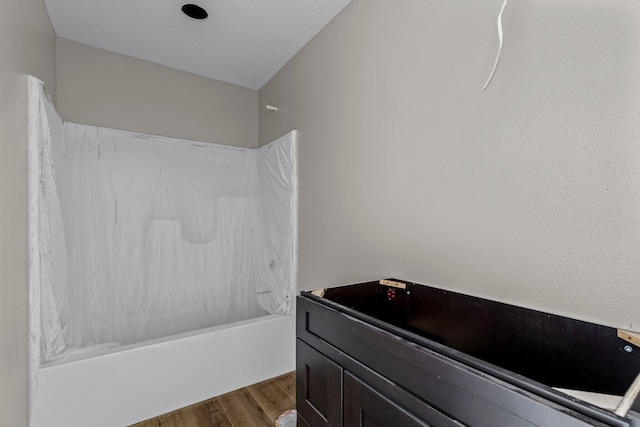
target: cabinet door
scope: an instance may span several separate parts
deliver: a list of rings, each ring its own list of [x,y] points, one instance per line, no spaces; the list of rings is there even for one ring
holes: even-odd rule
[[[344,427],[351,427],[427,427],[430,425],[413,416],[385,397],[363,383],[358,379],[346,371],[344,377]]]
[[[297,410],[307,423],[314,427],[322,427],[327,426],[338,427],[342,425],[342,368],[325,356],[303,342],[297,338],[296,343],[296,400]]]
[[[299,411],[297,413],[297,418],[296,427],[310,427],[308,423],[304,419],[301,415]]]

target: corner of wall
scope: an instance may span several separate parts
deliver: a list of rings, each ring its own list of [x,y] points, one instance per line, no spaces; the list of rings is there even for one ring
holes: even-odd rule
[[[25,75],[33,75],[46,82],[48,92],[56,99],[55,59],[56,53],[55,33],[42,0],[0,1],[0,94],[0,148],[3,152],[0,156],[0,198],[3,202],[0,214],[0,340],[4,351],[0,352],[0,426],[26,427],[29,421],[28,384],[28,294],[27,271],[27,135],[27,88]]]

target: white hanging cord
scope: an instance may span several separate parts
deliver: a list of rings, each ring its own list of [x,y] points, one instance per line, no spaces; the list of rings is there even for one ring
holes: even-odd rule
[[[501,58],[503,46],[503,38],[502,17],[507,5],[508,0],[504,0],[500,12],[498,16],[497,22],[499,41],[499,46],[495,62],[491,73],[482,90],[485,91],[491,82],[495,74],[499,64]]]

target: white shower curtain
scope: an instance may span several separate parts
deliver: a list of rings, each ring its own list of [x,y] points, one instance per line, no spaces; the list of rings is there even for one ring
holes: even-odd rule
[[[32,242],[38,249],[31,251],[31,292],[39,301],[41,363],[82,350],[90,351],[114,345],[129,344],[268,314],[290,313],[295,286],[296,138],[295,131],[259,149],[244,149],[134,133],[64,122],[44,95],[41,85],[31,103],[39,111],[30,113],[30,146],[30,198]]]

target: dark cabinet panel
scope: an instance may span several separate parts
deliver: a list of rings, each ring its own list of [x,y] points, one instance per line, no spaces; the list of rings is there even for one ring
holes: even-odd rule
[[[325,353],[331,353],[331,347],[340,351],[332,358],[340,364],[341,354],[347,354],[374,371],[427,402],[440,411],[467,425],[482,427],[506,426],[513,427],[555,426],[580,427],[591,425],[603,425],[570,409],[544,399],[525,390],[516,391],[512,385],[433,351],[400,338],[389,332],[355,319],[350,316],[302,297],[298,302],[298,336]]]
[[[430,427],[431,425],[418,419],[404,410],[399,406],[374,390],[346,371],[344,377],[344,427],[386,427],[390,426],[399,427]]]
[[[401,293],[372,282],[326,290],[323,298],[303,291],[297,300],[296,330],[297,338],[297,402],[301,423],[314,427],[334,426],[375,427],[379,426],[486,427],[573,427],[602,426],[619,427],[640,426],[636,413],[632,412],[626,418],[555,391],[555,381],[546,382],[547,376],[536,374],[551,363],[543,355],[561,350],[558,337],[572,336],[572,344],[579,345],[584,336],[594,336],[594,352],[602,346],[616,363],[616,381],[607,382],[599,377],[593,384],[595,392],[624,389],[622,372],[629,374],[629,382],[637,373],[634,354],[622,354],[622,344],[611,337],[613,329],[482,300],[410,284]],[[494,332],[474,328],[483,319],[502,330],[513,317],[519,340],[526,342],[521,347],[527,349],[528,360],[519,360],[516,349],[508,349],[501,355],[503,342],[496,338]],[[552,372],[551,378],[572,386],[584,386],[590,379],[574,379],[575,373],[558,375]],[[468,310],[454,313],[456,307],[470,308],[481,307],[479,318],[470,323]],[[593,365],[591,357],[578,362],[587,375]],[[513,372],[508,368],[517,369],[537,379]],[[372,302],[359,301],[370,293]],[[553,333],[548,343],[545,339],[550,329]],[[411,319],[422,319],[419,325]]]
[[[311,427],[301,415],[299,411],[298,410],[297,419],[297,427]]]
[[[301,416],[310,424],[315,427],[330,426],[341,426],[342,418],[342,368],[331,360],[300,340],[297,340],[296,345],[297,360],[296,365],[296,381],[297,409]]]

